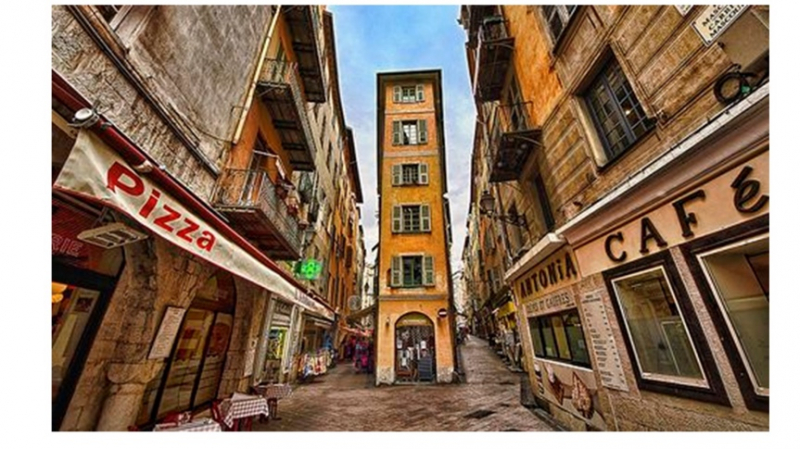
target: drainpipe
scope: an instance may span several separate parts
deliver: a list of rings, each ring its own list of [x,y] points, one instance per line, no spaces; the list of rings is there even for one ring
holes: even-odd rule
[[[266,35],[264,39],[254,75],[247,92],[245,100],[245,104],[232,140],[232,144],[236,145],[241,137],[246,119],[253,102],[254,94],[267,53],[272,36],[281,12],[281,5],[278,5],[271,19]]]

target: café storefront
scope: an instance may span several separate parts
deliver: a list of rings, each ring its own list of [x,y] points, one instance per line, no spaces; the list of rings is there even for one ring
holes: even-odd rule
[[[745,111],[710,131],[681,157],[675,157],[616,196],[558,230],[573,251],[582,278],[573,294],[581,312],[591,357],[587,366],[594,371],[605,428],[620,430],[763,430],[768,428],[769,388],[769,150],[768,97],[740,108]]]

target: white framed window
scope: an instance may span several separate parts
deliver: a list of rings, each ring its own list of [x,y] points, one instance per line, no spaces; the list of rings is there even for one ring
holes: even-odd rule
[[[424,85],[408,85],[406,86],[395,86],[393,90],[394,98],[394,103],[409,103],[424,102]]]
[[[393,121],[393,145],[414,145],[426,143],[428,139],[427,130],[427,124],[426,120],[405,120],[403,121]]]
[[[642,379],[705,388],[709,387],[695,344],[688,330],[684,316],[666,272],[663,266],[655,267],[618,277],[611,280],[626,334]]]
[[[759,236],[699,254],[697,256],[704,275],[710,287],[727,329],[746,370],[755,394],[769,397],[769,233]]]

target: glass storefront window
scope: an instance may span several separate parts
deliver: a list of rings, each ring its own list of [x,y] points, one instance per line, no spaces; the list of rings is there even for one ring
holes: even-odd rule
[[[72,285],[52,282],[52,400],[55,401],[63,381],[67,374],[82,336],[100,296],[99,291],[76,287]]]
[[[699,256],[704,273],[708,279],[734,341],[757,393],[761,395],[769,396],[769,236],[758,237],[758,239],[725,247]]]
[[[580,366],[591,367],[588,349],[577,308],[544,316],[532,317],[528,319],[535,355],[541,358],[561,361]]]
[[[642,378],[699,386],[708,386],[700,364],[699,359],[663,267],[656,268],[611,280],[621,309],[625,325]]]

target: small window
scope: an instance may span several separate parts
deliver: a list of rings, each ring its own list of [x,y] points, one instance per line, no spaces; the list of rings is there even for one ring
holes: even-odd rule
[[[394,86],[394,103],[412,103],[424,101],[424,89],[423,85],[416,85],[412,86]]]
[[[697,386],[707,386],[707,384],[695,346],[663,267],[657,267],[611,280],[631,346],[642,378],[646,379]]]
[[[402,184],[419,184],[419,164],[402,164]]]
[[[403,227],[404,231],[413,232],[419,232],[421,228],[420,211],[420,206],[402,206],[403,222]]]
[[[411,121],[393,121],[393,145],[415,145],[427,142],[427,129],[425,120],[415,120]]]
[[[588,349],[577,309],[573,309],[544,316],[532,317],[528,319],[535,355],[540,358],[562,361],[578,366],[591,367]]]
[[[542,5],[543,13],[553,40],[554,46],[559,42],[565,31],[569,22],[577,8],[578,5]]]
[[[597,76],[585,94],[585,100],[609,161],[622,154],[653,127],[653,121],[646,116],[641,105],[617,61],[613,58]]]
[[[393,207],[392,218],[392,233],[408,233],[429,232],[431,228],[430,209],[429,205],[404,205]]]

